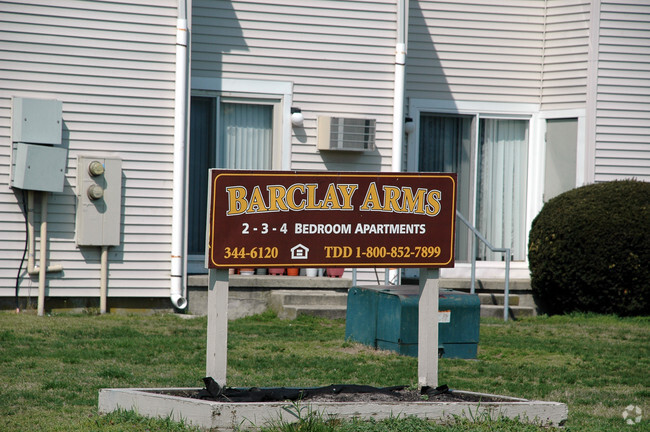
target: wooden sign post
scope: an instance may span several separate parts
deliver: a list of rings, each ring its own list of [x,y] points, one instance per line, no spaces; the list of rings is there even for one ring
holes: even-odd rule
[[[208,303],[208,335],[206,373],[223,386],[226,382],[227,342],[228,269],[250,267],[420,267],[418,382],[420,386],[437,386],[438,340],[438,268],[454,266],[456,191],[456,173],[355,173],[210,170],[210,177],[206,261],[209,272]]]

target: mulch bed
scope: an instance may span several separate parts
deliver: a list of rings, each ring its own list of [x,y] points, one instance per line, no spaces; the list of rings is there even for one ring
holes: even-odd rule
[[[209,377],[203,380],[206,384],[206,389],[172,390],[161,390],[152,392],[180,397],[230,403],[271,402],[296,401],[325,402],[381,402],[385,403],[396,402],[495,402],[505,401],[504,399],[489,396],[456,392],[449,389],[446,385],[435,388],[424,387],[422,392],[402,386],[378,388],[369,386],[357,385],[334,385],[316,388],[256,388],[237,388],[221,387]]]

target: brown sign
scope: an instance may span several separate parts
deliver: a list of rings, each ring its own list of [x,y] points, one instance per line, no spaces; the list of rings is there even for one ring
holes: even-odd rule
[[[275,267],[453,267],[456,199],[456,173],[360,173],[211,170],[207,262],[208,268]]]

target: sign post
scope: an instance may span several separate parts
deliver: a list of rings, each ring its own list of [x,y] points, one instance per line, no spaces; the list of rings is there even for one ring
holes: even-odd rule
[[[219,385],[224,386],[226,382],[227,356],[227,332],[228,324],[227,320],[228,304],[228,285],[229,281],[228,270],[220,269],[210,269],[208,280],[208,292],[207,309],[208,313],[207,334],[207,343],[206,376],[211,376]]]
[[[418,308],[419,312],[418,317],[418,387],[428,386],[434,388],[438,387],[438,327],[439,281],[439,270],[436,268],[422,268],[420,271],[420,277],[419,281],[420,289],[420,298]]]
[[[209,269],[207,374],[224,386],[226,379],[228,268],[261,267],[381,267],[386,268],[421,267],[420,286],[419,360],[418,375],[419,386],[437,386],[438,342],[438,268],[454,266],[456,191],[456,173],[411,173],[313,172],[210,170],[210,176],[206,262]]]

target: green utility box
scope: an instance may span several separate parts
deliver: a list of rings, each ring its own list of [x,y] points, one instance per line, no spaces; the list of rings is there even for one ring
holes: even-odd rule
[[[419,294],[419,287],[414,285],[395,286],[353,287],[348,292],[346,324],[346,339],[382,349],[395,351],[401,354],[417,357],[418,350]],[[441,289],[439,297],[439,352],[443,358],[476,358],[479,338],[480,312],[480,301],[476,295],[450,290]]]

